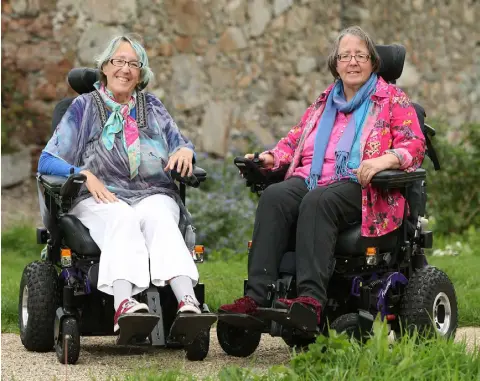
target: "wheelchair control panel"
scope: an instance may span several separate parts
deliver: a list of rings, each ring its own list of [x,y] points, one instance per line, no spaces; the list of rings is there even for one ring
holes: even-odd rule
[[[282,181],[284,179],[285,171],[285,167],[275,171],[267,170],[262,167],[262,163],[259,157],[259,153],[256,152],[253,159],[249,159],[242,157],[237,157],[234,159],[234,163],[239,170],[242,176],[246,181],[246,186],[250,188],[253,193],[259,194],[271,184]]]

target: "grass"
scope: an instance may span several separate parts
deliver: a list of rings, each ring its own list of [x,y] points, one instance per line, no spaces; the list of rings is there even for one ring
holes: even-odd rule
[[[392,344],[388,342],[385,327],[380,323],[376,323],[373,338],[364,346],[360,346],[346,337],[332,333],[331,337],[320,336],[307,352],[294,355],[289,366],[274,366],[261,375],[253,369],[244,369],[236,367],[224,368],[214,379],[223,381],[249,380],[253,381],[354,380],[383,380],[388,377],[399,381],[416,380],[480,380],[480,354],[477,349],[472,355],[467,353],[464,344],[441,340],[418,341],[415,337],[402,337],[399,341]],[[17,317],[18,289],[23,268],[27,263],[40,258],[41,246],[35,243],[35,230],[29,227],[18,227],[2,233],[2,332],[18,332]],[[455,286],[459,304],[460,326],[479,325],[480,307],[480,279],[476,276],[480,265],[480,252],[474,236],[467,238],[465,249],[459,256],[429,256],[429,262],[446,271]],[[231,301],[242,294],[244,280],[246,276],[246,256],[239,255],[227,261],[208,261],[198,266],[202,280],[206,284],[207,302],[213,312],[220,305]],[[122,378],[112,378],[111,381],[165,381],[196,380],[193,376],[176,371],[159,373],[158,369],[140,369]],[[458,239],[454,237],[446,240],[442,239],[437,240],[438,247],[443,247]]]
[[[404,336],[393,344],[388,338],[388,330],[385,324],[375,321],[372,338],[363,346],[345,336],[331,331],[329,337],[319,336],[314,344],[310,345],[308,351],[294,354],[288,366],[274,366],[264,373],[260,374],[253,369],[234,367],[225,367],[214,379],[221,381],[310,381],[377,381],[391,379],[398,381],[420,380],[424,381],[449,380],[480,380],[480,365],[478,348],[473,354],[468,354],[464,344],[435,338],[426,340],[418,340],[418,335]],[[161,373],[152,369],[145,369],[124,378],[111,378],[110,381],[166,381],[195,380],[195,378],[177,371],[172,371]],[[203,380],[212,380],[211,377]]]
[[[20,226],[2,233],[1,275],[2,297],[1,307],[2,317],[2,332],[18,332],[17,323],[18,288],[24,266],[30,262],[39,259],[42,246],[35,243],[35,232],[32,227]],[[448,274],[456,289],[459,307],[459,322],[460,326],[480,325],[480,278],[477,273],[480,268],[480,247],[473,236],[471,248],[467,244],[464,252],[457,256],[429,256],[429,263],[442,269]],[[230,256],[229,262],[219,261],[208,261],[198,266],[201,280],[206,286],[206,301],[212,311],[216,311],[220,305],[231,302],[242,294],[243,288],[243,281],[247,275],[247,260],[245,255]],[[441,238],[438,242],[439,247],[444,247],[449,241]]]
[[[36,243],[35,231],[30,227],[24,226],[20,226],[2,233],[1,275],[1,318],[2,332],[18,332],[18,301],[20,281],[24,267],[32,261],[40,259],[40,252],[42,247]]]

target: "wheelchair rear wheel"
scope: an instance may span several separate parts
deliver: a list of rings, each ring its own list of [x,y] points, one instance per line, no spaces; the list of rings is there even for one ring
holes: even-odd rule
[[[420,334],[428,337],[434,335],[435,331],[441,336],[449,338],[454,337],[458,322],[458,309],[456,296],[454,287],[447,275],[438,268],[431,266],[426,266],[414,272],[410,279],[401,302],[400,316],[403,327],[410,333],[416,328]]]
[[[19,322],[20,336],[22,343],[27,350],[42,352],[50,351],[54,345],[54,328],[55,312],[60,303],[60,292],[57,272],[54,266],[48,262],[40,261],[35,261],[26,266],[23,272],[20,285],[18,310]]]
[[[249,329],[231,325],[219,320],[217,324],[217,337],[220,345],[225,352],[229,355],[237,357],[247,357],[255,351],[259,344],[261,337],[261,331]]]

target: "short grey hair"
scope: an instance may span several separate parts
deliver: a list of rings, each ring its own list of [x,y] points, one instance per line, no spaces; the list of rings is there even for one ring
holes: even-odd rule
[[[141,42],[141,37],[135,34],[128,34],[115,37],[111,40],[105,50],[100,55],[96,57],[96,66],[99,71],[99,78],[102,83],[107,84],[107,79],[102,70],[103,66],[109,62],[122,42],[129,42],[137,55],[139,60],[142,64],[140,71],[140,77],[139,82],[136,87],[137,90],[143,90],[154,76],[152,71],[149,66],[148,57],[146,51]]]
[[[369,53],[372,64],[372,72],[378,73],[380,69],[381,64],[381,60],[374,43],[371,37],[362,29],[358,26],[351,26],[342,30],[337,37],[333,45],[330,53],[328,57],[328,67],[335,79],[340,78],[336,68],[337,64],[337,58],[339,46],[342,39],[344,37],[347,35],[352,35],[358,37],[365,42]]]

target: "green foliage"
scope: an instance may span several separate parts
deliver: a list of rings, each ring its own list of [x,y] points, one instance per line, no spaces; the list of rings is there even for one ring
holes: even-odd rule
[[[16,332],[18,329],[18,301],[20,281],[24,267],[31,262],[39,259],[40,255],[41,246],[36,244],[35,232],[33,228],[24,226],[21,226],[2,232],[1,279],[1,320],[2,332]]]
[[[209,377],[202,380],[237,381],[378,381],[389,379],[404,381],[420,380],[424,381],[449,380],[478,380],[480,376],[480,365],[478,348],[471,354],[467,352],[465,343],[454,343],[441,338],[420,341],[416,333],[411,336],[404,336],[394,343],[389,339],[387,326],[377,320],[374,324],[372,337],[364,346],[345,335],[330,331],[328,336],[319,336],[316,342],[309,346],[308,351],[293,355],[289,366],[272,366],[267,372],[260,372],[254,368],[241,368],[237,366],[224,367],[215,378]],[[147,375],[142,372],[133,376],[126,376],[128,381],[166,381],[195,380],[177,372],[151,373]]]
[[[405,336],[393,343],[389,341],[387,325],[377,320],[374,324],[372,337],[364,346],[344,335],[339,335],[331,331],[329,337],[319,336],[316,343],[310,345],[308,352],[300,354],[292,359],[292,370],[299,376],[298,380],[353,380],[364,381],[389,379],[400,380],[436,380],[440,379],[457,380],[475,380],[480,376],[480,363],[476,357],[479,353],[477,349],[473,356],[468,354],[464,344],[455,344],[451,341],[436,338],[429,340],[419,340],[415,332],[411,337]]]
[[[197,165],[207,171],[207,181],[197,189],[188,188],[186,204],[193,218],[193,222],[197,229],[197,243],[205,245],[209,251],[218,251],[223,259],[229,258],[236,253],[244,253],[247,248],[247,243],[251,238],[257,201],[257,196],[251,194],[234,165],[232,157],[226,160],[216,160],[204,155],[197,155]]]
[[[427,211],[429,215],[433,217],[434,225],[433,230],[438,234],[460,233],[472,226],[480,226],[480,193],[478,189],[480,182],[480,124],[465,124],[458,131],[456,136],[452,136],[452,129],[446,123],[438,122],[432,125],[438,131],[433,140],[433,144],[439,157],[441,167],[441,171],[434,171],[430,161],[426,158],[424,167],[428,170],[428,181],[427,186],[428,198]]]

